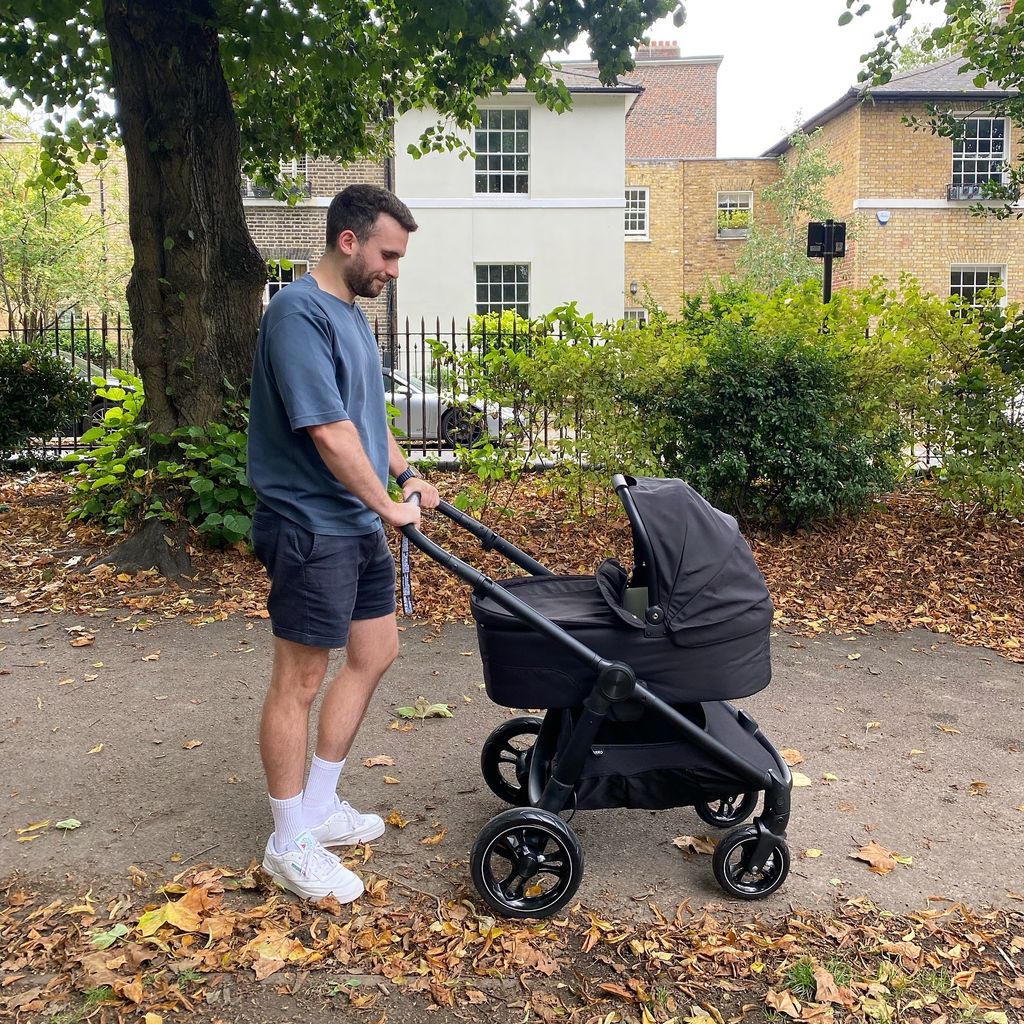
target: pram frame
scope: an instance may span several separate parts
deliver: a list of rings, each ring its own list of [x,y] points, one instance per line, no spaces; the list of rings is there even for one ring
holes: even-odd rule
[[[565,647],[594,671],[595,681],[566,745],[541,790],[536,765],[532,763],[529,784],[530,805],[557,815],[569,806],[589,752],[600,727],[614,707],[634,698],[675,725],[691,742],[723,761],[736,775],[750,783],[750,789],[764,791],[763,811],[752,823],[759,839],[745,863],[746,871],[759,872],[785,838],[790,814],[792,778],[788,765],[749,715],[724,701],[720,702],[769,754],[776,768],[762,771],[742,758],[652,692],[628,664],[602,657],[486,575],[429,538],[411,524],[401,530],[411,543],[475,590],[477,595],[486,595],[543,636]],[[633,526],[636,564],[642,566],[650,600],[645,620],[646,627],[664,628],[652,565],[653,555],[649,537],[628,490],[633,479],[617,473],[611,480]],[[555,575],[537,560],[456,507],[442,500],[437,510],[478,539],[484,550],[494,550],[532,575]],[[418,494],[409,498],[418,502]]]

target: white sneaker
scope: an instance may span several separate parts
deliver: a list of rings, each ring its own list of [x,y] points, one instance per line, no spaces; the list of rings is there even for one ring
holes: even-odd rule
[[[316,900],[332,895],[342,904],[349,903],[358,898],[364,891],[363,883],[358,876],[344,867],[338,857],[326,850],[307,829],[294,840],[296,848],[278,854],[274,849],[272,836],[268,841],[262,867],[277,884],[305,899]]]
[[[309,827],[308,831],[322,846],[350,845],[372,841],[382,836],[385,830],[385,823],[380,816],[373,814],[361,814],[346,801],[337,802],[336,809],[319,825]]]

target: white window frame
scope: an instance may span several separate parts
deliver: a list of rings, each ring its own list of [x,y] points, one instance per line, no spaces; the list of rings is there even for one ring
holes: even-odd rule
[[[530,135],[531,121],[529,107],[485,107],[479,109],[480,121],[474,132],[475,167],[474,176],[474,191],[476,195],[519,197],[530,195]],[[512,147],[509,151],[505,146],[507,134],[512,135]],[[491,145],[497,137],[497,146]],[[510,188],[505,187],[506,183],[512,183]]]
[[[299,188],[299,197],[303,198],[311,194],[310,159],[308,155],[289,159],[284,159],[279,162],[279,172],[281,176],[296,179],[301,176],[305,188]],[[243,175],[242,180],[242,190],[243,198],[263,198],[267,189],[262,187],[258,188],[249,176]]]
[[[648,310],[641,308],[625,308],[623,319],[626,324],[635,324],[640,327],[645,326],[648,322]]]
[[[531,265],[527,261],[519,263],[478,263],[474,265],[474,308],[478,316],[510,310],[527,319],[530,317]],[[504,297],[504,288],[511,284],[516,290],[516,294],[510,304]],[[491,290],[495,288],[501,289],[503,295],[497,300],[491,297]],[[525,281],[517,280],[519,268],[525,268]],[[495,270],[501,271],[501,279],[493,280],[492,275]],[[487,280],[481,281],[481,271],[487,271]],[[506,271],[511,271],[512,280],[505,280]],[[488,290],[486,296],[481,300],[481,288]]]
[[[649,188],[638,186],[626,186],[624,193],[625,204],[624,219],[624,228],[625,238],[632,241],[649,240]]]
[[[268,304],[273,295],[309,272],[309,262],[305,260],[295,260],[283,258],[271,258],[267,260],[268,270],[268,279],[264,287],[263,302],[264,306]],[[286,262],[290,265],[286,269],[282,264]],[[298,268],[302,268],[299,273],[295,273]]]
[[[1009,142],[1009,127],[1008,118],[982,115],[963,118],[966,131],[952,140],[951,183],[955,186],[979,186],[989,181],[1006,182]],[[991,127],[987,135],[983,135],[979,126],[973,135],[968,134],[969,127],[973,121],[977,126],[986,121],[992,127],[997,121],[1002,123],[1001,147],[997,152],[994,147],[995,134]],[[972,142],[976,145],[973,153],[968,151]],[[989,147],[982,152],[981,146],[987,143]],[[993,172],[993,165],[998,163],[998,171]],[[979,170],[983,165],[987,165],[987,170]]]
[[[753,190],[718,190],[716,198],[716,239],[744,239],[749,237],[750,224],[753,216]],[[727,228],[722,228],[719,223],[719,217],[722,211],[746,210],[748,214],[748,223],[746,227],[737,229]],[[723,235],[723,231],[736,232]]]
[[[950,265],[950,296],[959,295],[964,298],[964,291],[954,291],[953,274],[974,274],[976,279],[978,274],[999,275],[999,286],[1003,292],[998,301],[999,306],[1005,306],[1007,302],[1007,266],[1003,264],[978,264],[959,263]],[[978,292],[992,286],[991,284],[979,286],[976,280],[966,287],[972,294],[968,304],[971,308],[986,309],[988,304],[975,301]],[[964,288],[963,280],[959,287]]]

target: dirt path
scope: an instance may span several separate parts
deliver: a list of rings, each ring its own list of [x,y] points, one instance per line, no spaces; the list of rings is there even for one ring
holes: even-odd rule
[[[232,619],[196,629],[179,618],[136,632],[109,616],[83,620],[31,614],[0,625],[0,684],[4,697],[0,758],[5,797],[0,808],[0,878],[16,873],[32,884],[118,889],[133,864],[159,879],[196,860],[240,866],[261,855],[269,822],[254,732],[269,662],[270,634],[266,622]],[[745,705],[778,746],[799,750],[810,785],[795,790],[790,837],[794,868],[785,889],[758,911],[827,907],[836,895],[862,895],[894,911],[924,907],[930,896],[1004,906],[1024,891],[1024,668],[981,649],[959,647],[927,632],[807,641],[780,634],[775,639],[775,682]],[[474,895],[468,877],[467,854],[482,825],[502,807],[480,778],[479,751],[486,734],[509,713],[486,700],[473,630],[449,626],[439,636],[411,626],[404,631],[401,657],[378,693],[343,778],[343,793],[359,806],[409,820],[405,829],[390,828],[375,850],[375,868],[429,893]],[[573,821],[587,856],[580,900],[627,915],[653,897],[661,906],[726,902],[711,877],[710,857],[680,852],[671,840],[709,832],[691,809],[659,812],[621,811],[580,812]],[[420,721],[409,733],[393,730],[394,709],[420,697],[453,705],[454,718]],[[879,876],[848,855],[871,840],[913,861]],[[76,830],[39,829],[28,843],[16,831],[41,820],[80,820]],[[379,755],[394,757],[394,767],[363,767],[362,760]],[[443,830],[446,836],[434,847],[419,842]],[[83,630],[95,637],[90,644],[71,646]]]

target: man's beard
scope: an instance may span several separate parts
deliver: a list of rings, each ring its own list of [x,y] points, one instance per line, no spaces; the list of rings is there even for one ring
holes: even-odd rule
[[[378,296],[383,289],[384,283],[375,275],[367,272],[364,258],[360,256],[355,258],[348,264],[343,273],[346,284],[354,295],[359,297],[374,298]]]

